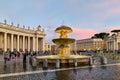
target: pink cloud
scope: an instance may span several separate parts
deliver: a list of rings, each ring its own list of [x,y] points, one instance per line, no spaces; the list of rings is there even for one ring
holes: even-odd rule
[[[97,33],[97,31],[90,29],[85,29],[75,28],[71,28],[73,29],[73,33],[71,33],[73,38],[77,39],[81,39],[90,38],[95,34]]]

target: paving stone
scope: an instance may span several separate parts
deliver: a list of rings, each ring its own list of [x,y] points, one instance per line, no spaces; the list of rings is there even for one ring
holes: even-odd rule
[[[18,59],[16,62],[12,61],[8,62],[5,66],[4,63],[4,61],[0,61],[0,72],[1,76],[3,74],[18,73],[18,74],[22,72],[27,73],[25,72],[31,71],[29,72],[40,71],[44,71],[39,73],[34,73],[22,75],[13,76],[1,77],[0,76],[0,80],[120,80],[120,65],[105,66],[97,67],[89,68],[91,67],[85,68],[72,69],[66,70],[62,70],[49,72],[45,72],[42,67],[43,66],[38,65],[37,67],[32,67],[34,66],[30,65],[28,60],[27,59],[27,63],[23,64],[22,61],[22,59]],[[116,59],[108,58],[108,63],[111,64],[115,63],[119,63],[120,61]],[[99,57],[95,57],[95,61],[96,59],[97,64],[94,65],[100,65],[100,61]],[[52,69],[56,69],[54,68],[48,68],[48,70]]]

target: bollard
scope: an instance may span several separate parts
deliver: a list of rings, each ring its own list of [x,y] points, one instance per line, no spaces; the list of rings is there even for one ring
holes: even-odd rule
[[[56,68],[59,68],[60,66],[60,60],[58,59],[56,59]]]
[[[32,63],[33,61],[32,66],[37,66],[37,64],[36,60],[37,62],[36,58],[33,58],[33,59]]]
[[[89,66],[92,66],[93,64],[93,60],[91,56],[89,59]]]
[[[74,66],[77,67],[77,59],[74,59]]]
[[[108,58],[104,57],[104,64],[107,64],[107,59]]]
[[[103,65],[107,64],[107,58],[103,56],[102,58],[101,56],[101,64]]]
[[[47,59],[44,59],[43,62],[43,67],[48,67],[48,63]]]

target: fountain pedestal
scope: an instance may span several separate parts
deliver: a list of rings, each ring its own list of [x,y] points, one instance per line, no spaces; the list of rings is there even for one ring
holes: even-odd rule
[[[70,56],[70,50],[69,46],[65,45],[60,45],[58,49],[58,56],[61,57],[65,57]]]

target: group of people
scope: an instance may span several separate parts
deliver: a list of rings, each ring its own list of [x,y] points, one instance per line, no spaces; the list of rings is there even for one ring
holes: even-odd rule
[[[5,65],[6,63],[6,62],[11,60],[14,61],[15,61],[20,58],[23,59],[23,63],[26,63],[26,58],[28,55],[31,59],[32,58],[37,56],[46,55],[50,54],[50,51],[43,51],[45,52],[41,51],[24,51],[26,52],[22,51],[16,51],[10,52],[12,51],[5,51],[7,52],[3,52],[4,60]]]
[[[20,55],[22,58],[24,63],[25,61],[26,63],[26,58],[27,56],[34,57],[32,56],[37,56],[38,52],[33,51],[29,52],[28,51],[24,52],[25,51],[20,52],[16,51],[13,52],[9,51],[5,51],[7,52],[3,52],[4,60],[5,65],[7,61],[13,60],[16,61],[19,57],[20,59]]]
[[[11,60],[12,59],[16,60],[18,56],[18,59],[20,57],[20,53],[19,52],[15,52],[7,51],[3,53],[4,57],[4,61],[6,64],[6,62]]]

